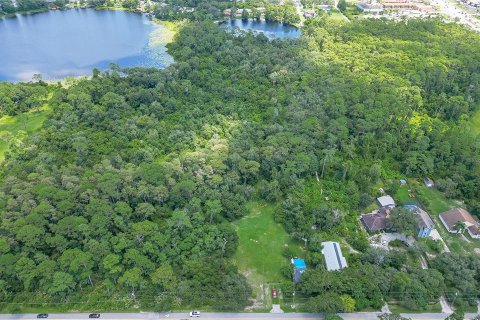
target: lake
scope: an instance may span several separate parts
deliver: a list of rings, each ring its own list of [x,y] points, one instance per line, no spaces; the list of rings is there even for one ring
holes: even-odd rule
[[[254,32],[260,32],[266,35],[270,39],[296,38],[300,37],[301,31],[297,28],[293,26],[281,23],[263,20],[251,19],[246,20],[240,19],[227,20],[223,25],[233,29],[234,28],[238,28],[246,31],[250,30]]]
[[[158,25],[149,20],[145,15],[117,10],[71,9],[63,11],[50,11],[43,13],[28,15],[18,15],[14,18],[6,19],[0,19],[0,80],[15,81],[30,81],[34,74],[41,74],[43,79],[49,80],[60,79],[70,76],[90,75],[93,68],[106,69],[110,63],[116,63],[123,67],[131,67],[136,66],[164,68],[173,62],[173,58],[166,53],[166,45],[174,34],[163,25]]]

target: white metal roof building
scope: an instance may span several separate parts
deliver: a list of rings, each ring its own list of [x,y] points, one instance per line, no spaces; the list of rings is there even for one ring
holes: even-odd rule
[[[378,198],[377,199],[381,207],[388,207],[393,208],[395,207],[395,203],[394,199],[390,196],[389,195],[385,195]]]
[[[334,271],[342,269],[347,267],[347,263],[345,258],[343,257],[339,243],[335,242],[322,242],[323,248],[322,253],[325,259],[326,265],[328,271]]]

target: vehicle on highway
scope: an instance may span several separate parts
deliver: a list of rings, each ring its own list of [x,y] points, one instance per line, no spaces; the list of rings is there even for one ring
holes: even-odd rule
[[[200,312],[198,311],[191,311],[189,315],[191,317],[200,317]]]
[[[48,318],[48,314],[42,313],[43,314],[39,314],[38,313],[37,318],[42,319]]]
[[[96,313],[92,313],[94,314],[89,314],[89,318],[100,318],[100,314]]]

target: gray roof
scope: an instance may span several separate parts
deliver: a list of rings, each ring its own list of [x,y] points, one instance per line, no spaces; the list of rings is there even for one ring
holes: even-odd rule
[[[382,207],[395,207],[395,202],[391,196],[389,195],[384,195],[386,196],[382,196],[378,198],[377,199],[377,200],[381,206]]]
[[[325,259],[326,265],[328,271],[333,271],[342,269],[348,266],[345,258],[343,257],[339,243],[335,242],[322,242],[323,248],[322,253]]]

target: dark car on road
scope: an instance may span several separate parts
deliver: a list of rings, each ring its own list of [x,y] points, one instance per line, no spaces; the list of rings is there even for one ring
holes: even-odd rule
[[[37,318],[42,319],[48,318],[48,314],[46,314],[42,313],[44,314],[39,314],[38,313]]]
[[[89,318],[100,318],[100,314],[96,313],[92,313],[94,314],[89,314]]]

